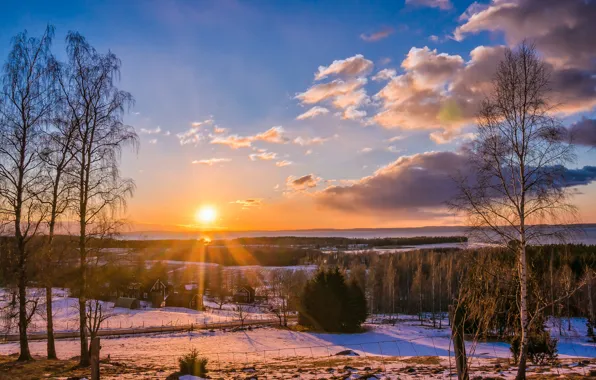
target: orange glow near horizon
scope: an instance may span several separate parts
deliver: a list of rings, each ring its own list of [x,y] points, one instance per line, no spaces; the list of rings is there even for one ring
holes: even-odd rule
[[[132,199],[124,217],[130,222],[129,230],[138,231],[220,231],[224,230],[235,231],[320,229],[381,228],[395,228],[437,226],[460,226],[465,224],[465,218],[456,215],[440,214],[434,218],[423,215],[411,215],[389,211],[372,213],[367,211],[349,212],[323,207],[314,202],[312,197],[300,196],[267,199],[258,207],[245,209],[232,200],[247,198],[246,194],[228,194],[227,192],[239,187],[231,185],[208,194],[197,202],[196,195],[181,185],[182,191],[172,196],[166,207],[152,197],[141,195]],[[581,188],[582,192],[575,195],[571,201],[579,209],[579,223],[596,223],[596,199],[593,195],[596,190],[596,183]],[[204,220],[201,215],[211,215]],[[210,207],[213,211],[201,211]],[[204,222],[214,217],[213,222]]]

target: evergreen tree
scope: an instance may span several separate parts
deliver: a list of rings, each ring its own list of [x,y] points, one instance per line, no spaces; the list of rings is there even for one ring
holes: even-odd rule
[[[348,300],[346,313],[344,316],[346,320],[344,330],[347,331],[358,331],[367,318],[367,306],[365,294],[363,290],[356,281],[351,281],[348,286]]]
[[[300,299],[299,323],[316,329],[329,332],[352,331],[357,331],[366,318],[367,312],[365,294],[354,280],[348,287],[343,274],[337,268],[325,271],[319,271],[306,285]]]

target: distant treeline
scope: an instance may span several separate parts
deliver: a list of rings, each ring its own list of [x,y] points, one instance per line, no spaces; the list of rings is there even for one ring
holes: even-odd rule
[[[501,248],[481,248],[460,250],[449,249],[421,250],[397,253],[364,252],[357,255],[340,252],[328,254],[320,265],[341,268],[366,291],[370,313],[436,315],[447,312],[448,306],[460,299],[468,310],[474,308],[482,315],[491,315],[491,327],[503,334],[511,333],[506,321],[514,321],[518,315],[517,302],[517,268],[516,257],[512,250]],[[576,245],[529,246],[527,258],[530,269],[530,302],[534,310],[540,305],[549,304],[542,312],[546,315],[553,315],[561,317],[588,316],[594,313],[592,307],[595,295],[586,285],[576,292],[578,286],[586,281],[586,275],[591,270],[596,270],[596,246]],[[596,279],[591,279],[587,282],[592,286]],[[568,292],[572,297],[563,298]]]
[[[299,237],[285,236],[287,237],[266,237],[244,238],[208,242],[204,240],[140,240],[100,239],[90,238],[87,245],[91,256],[103,256],[107,259],[134,259],[138,256],[144,260],[166,260],[215,263],[226,266],[246,266],[250,265],[273,266],[288,266],[318,263],[324,260],[329,254],[322,253],[320,249],[329,248],[345,249],[350,248],[364,249],[378,247],[398,247],[432,244],[465,242],[467,238],[459,236],[439,237],[373,238]],[[61,235],[55,238],[55,250],[60,251],[63,265],[69,261],[75,262],[78,258],[78,237]],[[40,237],[33,240],[39,240],[38,244],[32,244],[32,248],[43,245],[44,238]],[[3,237],[4,243],[10,245],[11,237]],[[114,252],[113,249],[130,250],[127,252]]]
[[[408,246],[428,244],[453,243],[466,242],[467,238],[463,236],[455,236],[435,237],[429,236],[407,237],[385,238],[355,238],[333,237],[300,237],[286,236],[284,237],[266,237],[240,238],[229,240],[233,243],[245,245],[277,245],[281,246],[290,245],[305,245],[320,248],[328,247],[345,248],[356,245],[365,245],[369,247],[400,246]],[[214,244],[225,244],[226,241],[214,241]]]
[[[365,245],[369,247],[392,247],[411,246],[429,244],[452,243],[467,242],[467,237],[463,236],[429,236],[382,238],[356,238],[334,237],[312,237],[280,236],[278,237],[250,237],[230,239],[221,239],[208,242],[200,239],[196,240],[177,240],[173,239],[163,240],[125,240],[111,239],[108,243],[110,247],[135,248],[155,248],[159,247],[166,248],[174,245],[181,246],[194,246],[198,243],[213,246],[231,246],[235,245],[252,246],[260,245],[263,246],[295,246],[316,248],[317,249],[327,247],[346,248],[356,245]]]
[[[105,247],[114,248],[128,248],[133,252],[137,251],[145,260],[170,260],[215,263],[226,266],[245,266],[250,265],[273,266],[288,266],[317,263],[323,260],[326,255],[319,250],[327,247],[342,248],[356,247],[362,245],[362,249],[377,247],[399,247],[432,244],[466,242],[466,238],[461,236],[441,237],[376,238],[372,239],[353,238],[317,237],[268,237],[240,238],[228,240],[216,240],[209,243],[203,240],[119,240],[113,239],[103,242]]]
[[[222,246],[207,246],[200,244],[183,244],[173,243],[172,245],[158,248],[153,247],[144,249],[141,252],[144,259],[149,260],[165,260],[186,261],[214,263],[226,266],[246,266],[250,265],[273,266],[289,266],[313,263],[318,261],[322,254],[319,250],[306,248],[254,246],[242,246],[238,245]]]

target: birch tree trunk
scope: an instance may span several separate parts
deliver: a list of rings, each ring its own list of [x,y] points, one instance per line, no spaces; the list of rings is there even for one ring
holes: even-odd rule
[[[57,359],[57,355],[55,345],[55,341],[53,323],[52,293],[52,286],[47,284],[46,289],[46,318],[47,340],[47,358],[51,360]]]
[[[528,304],[527,281],[527,272],[526,249],[525,244],[521,246],[519,256],[520,295],[520,311],[521,333],[520,350],[518,362],[518,371],[516,377],[517,380],[522,380],[526,378],[526,367],[528,347],[529,338],[528,323],[529,320],[528,315]]]

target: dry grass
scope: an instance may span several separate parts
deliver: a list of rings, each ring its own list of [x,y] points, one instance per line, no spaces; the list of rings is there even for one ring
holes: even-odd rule
[[[17,355],[0,356],[0,380],[26,380],[49,379],[74,377],[79,378],[83,377],[90,378],[90,368],[78,368],[78,360],[73,359],[63,360],[48,360],[44,358],[35,358],[35,360],[28,362],[16,362]],[[102,362],[100,369],[102,376],[108,376],[116,377],[127,374],[137,374],[160,371],[159,369],[149,368],[145,368],[117,362]]]
[[[541,380],[560,379],[561,377],[562,376],[555,373],[552,374],[546,374],[528,375],[527,377],[528,379],[537,380]],[[564,376],[565,379],[579,379],[594,378],[590,376],[585,376],[581,374],[566,373]]]
[[[314,331],[314,330],[306,326],[305,326],[298,324],[293,324],[286,327],[276,326],[279,327],[281,329],[288,329],[292,331],[299,332],[310,332]]]
[[[17,380],[34,379],[42,379],[60,377],[90,376],[90,369],[85,369],[77,368],[77,361],[73,360],[50,360],[38,358],[30,362],[16,362],[17,356],[9,355],[11,356],[0,356],[0,379],[13,379]]]
[[[438,356],[419,356],[417,357],[412,357],[405,359],[401,359],[400,361],[404,363],[412,364],[431,365],[441,365],[440,360]]]

